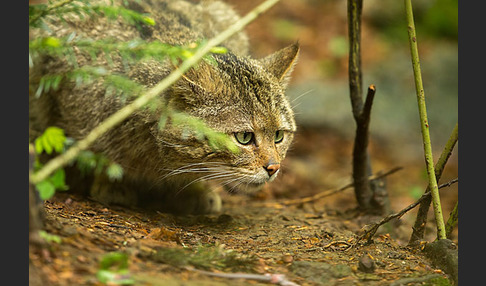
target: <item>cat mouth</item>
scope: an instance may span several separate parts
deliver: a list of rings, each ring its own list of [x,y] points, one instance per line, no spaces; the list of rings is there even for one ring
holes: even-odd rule
[[[260,188],[264,186],[266,182],[261,183],[257,183],[253,182],[252,183],[248,183],[245,185],[251,188]]]
[[[266,183],[269,182],[273,181],[274,177],[269,177],[271,178],[267,178],[258,180],[252,179],[254,180],[245,181],[241,180],[241,181],[234,182],[227,184],[224,185],[226,189],[229,193],[237,193],[250,194],[255,193],[261,190]]]
[[[250,194],[255,193],[261,190],[267,182],[272,182],[277,177],[278,171],[270,175],[262,169],[257,172],[253,173],[240,173],[228,181],[224,180],[220,181],[221,185],[225,188],[228,193],[233,193]]]
[[[265,184],[265,182],[261,183],[251,182],[247,183],[235,183],[225,184],[224,187],[228,193],[233,193],[250,194],[255,193],[261,190]]]

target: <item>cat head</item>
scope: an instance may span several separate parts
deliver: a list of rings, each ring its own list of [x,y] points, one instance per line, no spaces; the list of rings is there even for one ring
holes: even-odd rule
[[[179,170],[179,174],[206,179],[218,179],[232,191],[251,192],[260,189],[265,183],[274,180],[280,170],[280,166],[292,141],[296,127],[294,116],[291,106],[284,93],[299,53],[299,44],[295,43],[262,59],[257,60],[239,56],[229,53],[212,55],[216,63],[203,62],[197,67],[190,70],[169,91],[167,99],[169,107],[203,120],[212,129],[227,134],[238,148],[238,153],[225,150],[215,151],[206,140],[201,140],[187,134],[183,136],[180,125],[162,130],[160,139],[165,146],[170,146],[177,159],[175,169]]]

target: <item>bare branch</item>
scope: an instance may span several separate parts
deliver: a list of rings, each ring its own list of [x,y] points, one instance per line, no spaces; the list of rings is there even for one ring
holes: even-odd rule
[[[231,279],[240,279],[253,280],[265,282],[282,286],[298,286],[300,285],[286,279],[285,275],[281,274],[268,274],[260,275],[262,274],[239,273],[219,273],[201,270],[190,267],[185,267],[186,270],[197,272],[205,275],[222,278]]]
[[[312,196],[296,199],[290,200],[288,200],[278,203],[285,206],[305,203],[312,202],[322,198],[325,197],[338,193],[347,189],[353,187],[354,183],[349,183],[339,188],[331,189],[321,192]],[[374,175],[368,177],[368,181],[374,180],[378,179],[383,178],[396,172],[402,169],[404,167],[396,167],[384,173],[378,173]]]
[[[361,22],[362,4],[362,0],[348,0],[348,29],[350,46],[349,47],[349,78],[350,94],[354,118],[357,119],[361,113],[363,107],[362,96],[362,84],[361,61],[360,43],[361,41]]]

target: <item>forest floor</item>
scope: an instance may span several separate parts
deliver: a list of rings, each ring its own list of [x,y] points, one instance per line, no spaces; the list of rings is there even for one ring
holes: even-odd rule
[[[217,215],[179,217],[163,213],[103,205],[67,192],[58,194],[51,200],[45,202],[45,231],[61,241],[50,241],[41,247],[31,244],[29,251],[29,276],[31,285],[104,285],[101,281],[107,277],[118,283],[131,283],[135,285],[265,285],[265,281],[213,277],[198,270],[220,273],[284,274],[288,281],[301,285],[449,285],[448,275],[430,262],[419,248],[406,247],[415,215],[407,214],[397,222],[381,227],[370,245],[356,241],[362,227],[381,218],[365,216],[357,212],[352,188],[331,196],[309,203],[285,206],[280,202],[307,196],[344,185],[349,181],[351,144],[343,138],[324,130],[300,130],[279,178],[254,197],[223,194],[224,211]],[[387,178],[392,207],[396,212],[413,201],[409,194],[398,190],[421,184],[425,188],[421,175],[419,161],[416,166],[411,165]],[[444,215],[448,213],[457,199],[457,186],[443,189]],[[434,222],[429,221],[427,241],[434,241]],[[393,163],[373,153],[377,165],[384,166]],[[453,164],[446,168],[446,178],[457,173],[457,167]],[[122,253],[122,258],[108,258],[114,253]]]

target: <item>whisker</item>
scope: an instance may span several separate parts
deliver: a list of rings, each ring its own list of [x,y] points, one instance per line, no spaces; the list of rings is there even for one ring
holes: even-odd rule
[[[219,162],[201,162],[197,163],[194,163],[183,166],[173,170],[165,169],[166,171],[170,171],[170,172],[161,177],[160,180],[163,180],[171,176],[183,173],[200,172],[208,172],[212,171],[215,167],[222,167],[226,166]],[[204,165],[214,165],[209,167],[205,167]],[[202,168],[194,168],[192,167],[197,167],[195,166],[200,167]]]
[[[234,178],[234,179],[226,181],[223,185],[224,186],[228,185],[236,181],[239,182],[233,186],[228,190],[226,190],[230,193],[233,193],[235,189],[242,185],[245,185],[246,189],[248,188],[249,184],[250,184],[256,181],[257,178],[255,176],[247,174],[243,174],[239,173],[238,174],[234,173],[238,176]],[[250,178],[250,180],[248,181],[244,181],[243,178]]]
[[[293,111],[295,109],[300,105],[301,105],[302,102],[300,102],[292,106]],[[294,115],[296,115],[295,112]]]
[[[191,147],[188,145],[183,145],[171,143],[161,139],[157,140],[165,145],[165,146],[170,147],[176,148],[187,147]]]
[[[177,195],[178,194],[184,190],[186,188],[191,185],[201,181],[210,180],[219,179],[232,176],[235,174],[229,173],[218,173],[216,174],[212,174],[200,177],[200,178],[195,179],[187,184],[177,191]]]
[[[307,91],[294,98],[291,102],[292,108],[296,107],[292,105],[294,102],[306,95],[307,95],[312,92],[316,90],[315,89],[311,89]]]
[[[220,172],[226,167],[223,163],[219,162],[196,162],[198,163],[193,163],[185,165],[175,169],[161,169],[161,171],[167,171],[167,173],[160,175],[157,179],[153,181],[152,187],[162,182],[168,178],[176,175],[193,173],[195,174],[199,173]]]

